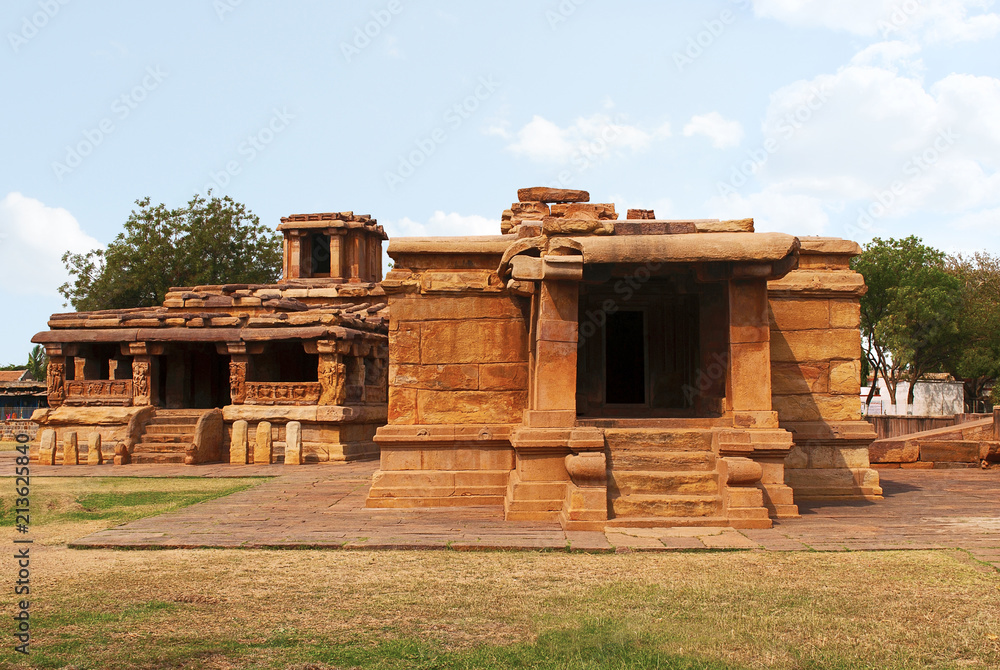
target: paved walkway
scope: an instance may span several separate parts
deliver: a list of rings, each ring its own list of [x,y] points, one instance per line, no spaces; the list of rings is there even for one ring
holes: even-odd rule
[[[605,532],[565,532],[554,522],[505,522],[499,508],[465,508],[390,510],[364,508],[365,497],[376,462],[293,467],[209,465],[191,467],[154,465],[61,467],[32,465],[33,476],[237,477],[256,476],[274,477],[253,489],[92,534],[69,545],[76,548],[179,548],[202,547],[395,549],[539,549],[595,551],[652,551],[720,549],[759,549],[777,551],[826,551],[961,548],[1000,570],[1000,470],[881,470],[885,499],[877,502],[800,504],[801,518],[777,521],[770,530],[742,530],[711,528],[641,529],[610,528]]]

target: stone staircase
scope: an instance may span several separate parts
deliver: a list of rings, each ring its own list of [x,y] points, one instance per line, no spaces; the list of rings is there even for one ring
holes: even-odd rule
[[[607,451],[609,518],[607,525],[613,527],[726,526],[727,522],[720,486],[719,464],[712,445],[712,430],[697,428],[608,428],[604,431]]]
[[[141,439],[136,445],[132,455],[132,464],[184,464],[186,450],[194,442],[196,425],[200,417],[209,410],[173,410],[157,409],[154,417],[147,425]]]

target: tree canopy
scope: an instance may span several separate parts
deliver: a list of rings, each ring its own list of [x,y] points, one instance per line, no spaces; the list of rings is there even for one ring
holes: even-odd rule
[[[229,197],[208,199],[196,194],[184,207],[172,209],[163,204],[153,205],[149,197],[135,201],[138,207],[132,211],[122,231],[108,247],[81,254],[65,253],[62,258],[71,280],[60,287],[60,292],[77,311],[149,307],[161,305],[170,287],[234,283],[273,283],[280,277],[282,258],[281,237],[261,224],[257,216]]]
[[[995,383],[1000,376],[1000,257],[994,257],[984,253],[977,253],[970,257],[959,255],[948,258],[948,271],[961,281],[963,292],[963,306],[958,319],[959,345],[951,351],[947,361],[948,367],[956,377],[964,381],[966,396],[971,409],[979,409],[972,406],[986,400],[989,385],[994,385],[994,399],[998,393]]]
[[[892,404],[897,404],[896,387],[900,381],[909,381],[907,403],[912,405],[915,383],[929,372],[948,372],[965,382],[967,408],[984,399],[985,390],[995,382],[1000,371],[1000,260],[985,254],[976,254],[970,258],[960,256],[948,257],[942,252],[923,244],[919,238],[912,236],[903,239],[873,239],[851,265],[865,277],[869,292],[861,298],[861,326],[866,369],[886,382]],[[868,401],[874,392],[874,382]]]

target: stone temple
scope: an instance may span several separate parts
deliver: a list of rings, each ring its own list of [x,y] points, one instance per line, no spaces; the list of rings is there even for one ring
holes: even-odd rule
[[[347,213],[292,216],[282,220],[285,248],[284,279],[276,286],[208,286],[173,289],[161,308],[53,315],[49,330],[34,337],[50,355],[49,408],[32,417],[42,426],[36,448],[43,463],[157,462],[306,463],[380,457],[368,498],[369,507],[497,506],[512,520],[558,520],[566,529],[687,525],[762,528],[797,513],[796,501],[815,499],[877,499],[882,493],[867,450],[876,434],[861,417],[859,299],[865,290],[863,278],[848,267],[861,248],[847,240],[754,232],[753,221],[658,220],[650,210],[632,210],[620,221],[613,204],[593,204],[585,191],[523,188],[494,236],[393,239],[388,250],[394,268],[381,279],[383,229],[372,219]]]

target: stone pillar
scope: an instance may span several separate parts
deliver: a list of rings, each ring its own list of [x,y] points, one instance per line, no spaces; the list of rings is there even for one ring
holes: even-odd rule
[[[536,315],[533,325],[534,364],[531,373],[530,408],[526,425],[541,427],[570,427],[575,423],[576,405],[576,383],[577,361],[579,285],[575,282],[555,281],[543,281],[538,295]],[[539,424],[540,419],[547,425]]]
[[[132,368],[133,390],[133,406],[148,406],[152,404],[152,360],[150,356],[145,355],[141,356],[136,356],[133,360]]]
[[[102,442],[102,438],[100,432],[93,432],[88,437],[88,457],[87,461],[88,465],[103,465]]]
[[[323,340],[316,343],[316,350],[312,352],[307,349],[307,353],[318,353],[318,380],[321,386],[321,394],[318,404],[322,406],[337,406],[344,405],[346,401],[347,376],[344,355],[350,352],[350,342],[341,341]]]
[[[64,435],[63,442],[63,465],[79,465],[78,437],[76,432],[69,432]]]
[[[271,464],[273,452],[272,431],[271,423],[267,422],[260,422],[257,427],[254,454],[254,464]]]
[[[39,460],[39,465],[55,465],[56,461],[57,441],[56,431],[52,429],[44,429],[41,433],[40,437]]]
[[[47,387],[48,403],[50,407],[56,408],[62,405],[65,400],[65,357],[49,358],[47,369]]]
[[[768,316],[767,283],[762,280],[732,280],[729,285],[730,355],[730,400],[732,409],[738,414],[742,412],[771,412],[770,349],[770,334]]]
[[[995,408],[993,416],[994,439],[1000,442],[1000,408]]]
[[[286,435],[285,444],[284,465],[301,465],[303,461],[302,458],[302,427],[300,422],[293,421],[287,424],[285,430]]]
[[[239,420],[234,422],[232,429],[232,433],[230,449],[230,464],[246,465],[249,461],[248,440],[248,422],[244,420]]]
[[[232,355],[230,362],[230,391],[232,404],[237,405],[243,405],[246,399],[246,384],[248,364],[248,356],[244,355]]]
[[[344,268],[346,277],[350,283],[359,283],[361,280],[360,270],[361,266],[361,240],[362,236],[359,231],[350,231],[347,235],[345,240],[346,248],[345,261],[346,267]]]
[[[285,240],[285,249],[286,253],[285,264],[285,278],[290,280],[302,277],[302,238],[298,235],[288,235]]]
[[[331,278],[342,278],[344,270],[343,265],[343,255],[342,242],[344,239],[341,229],[335,229],[330,231],[330,256]]]

